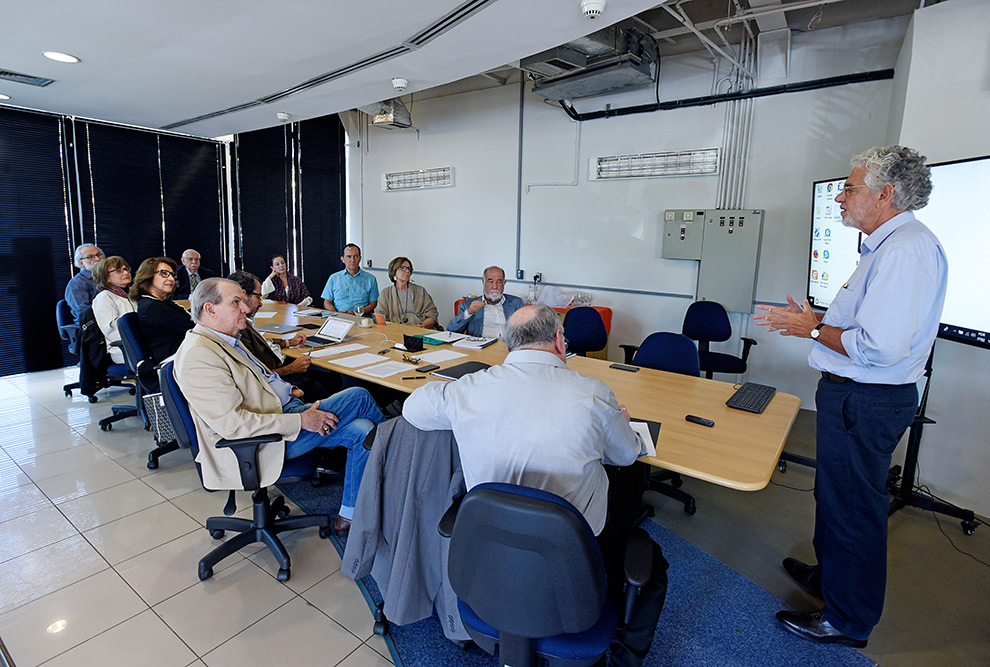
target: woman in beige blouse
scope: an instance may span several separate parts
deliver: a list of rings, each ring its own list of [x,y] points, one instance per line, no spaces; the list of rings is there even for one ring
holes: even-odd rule
[[[430,328],[439,328],[437,322],[438,310],[432,298],[424,288],[410,282],[413,269],[412,263],[408,258],[400,256],[389,262],[388,275],[393,284],[381,291],[375,312],[384,314],[388,321]]]

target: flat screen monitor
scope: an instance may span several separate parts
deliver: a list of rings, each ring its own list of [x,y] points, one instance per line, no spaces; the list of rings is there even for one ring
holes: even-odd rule
[[[928,205],[914,213],[939,239],[947,255],[949,268],[947,292],[938,337],[990,349],[990,255],[990,208],[984,203],[990,200],[990,156],[930,165],[933,187]],[[843,227],[836,198],[846,178],[834,178],[814,182],[808,281],[808,300],[815,308],[827,308],[837,292],[858,264],[862,235],[859,230]]]

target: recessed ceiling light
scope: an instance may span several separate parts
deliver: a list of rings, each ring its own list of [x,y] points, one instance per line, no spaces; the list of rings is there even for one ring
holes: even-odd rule
[[[7,95],[0,93],[0,100],[7,100],[11,99],[9,95]]]
[[[42,53],[45,57],[58,62],[69,63],[77,63],[81,61],[78,57],[65,53],[53,51],[46,51]]]

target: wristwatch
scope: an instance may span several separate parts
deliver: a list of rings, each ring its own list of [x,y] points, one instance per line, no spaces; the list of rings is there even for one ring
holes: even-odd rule
[[[822,328],[825,326],[824,323],[819,323],[810,333],[811,339],[816,340],[819,338]]]

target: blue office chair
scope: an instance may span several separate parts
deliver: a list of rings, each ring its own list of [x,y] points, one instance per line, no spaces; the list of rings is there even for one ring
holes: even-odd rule
[[[158,373],[148,347],[140,331],[136,313],[123,314],[118,320],[118,329],[128,370],[135,379],[137,389],[135,415],[141,416],[145,429],[150,429],[151,422],[145,410],[144,396],[159,391],[159,382]],[[167,442],[156,442],[156,446],[149,454],[147,466],[150,469],[158,469],[161,455],[178,450],[179,446],[174,440]],[[106,424],[105,430],[112,428],[112,422]],[[99,424],[104,428],[104,421]]]
[[[621,344],[626,353],[626,363],[696,377],[700,376],[698,351],[693,341],[684,335],[670,332],[657,332],[647,337],[640,346]],[[663,470],[659,470],[649,475],[646,485],[648,489],[656,491],[683,504],[685,513],[692,515],[696,513],[696,502],[693,497],[680,489],[683,481],[679,473]]]
[[[76,324],[70,308],[66,301],[63,299],[58,301],[56,308],[56,321],[59,332],[60,338],[67,343],[70,354],[80,356],[79,346],[80,326]],[[66,397],[71,397],[73,389],[80,389],[80,382],[65,384],[63,390]],[[94,394],[88,397],[90,404],[99,401]]]
[[[280,434],[268,434],[235,440],[221,439],[215,447],[229,447],[237,457],[243,489],[252,491],[253,516],[251,520],[231,517],[236,510],[234,489],[230,491],[224,510],[225,517],[212,517],[207,519],[206,527],[213,539],[221,539],[228,530],[239,533],[199,560],[198,575],[201,581],[213,576],[213,567],[223,559],[248,545],[258,542],[264,543],[269,548],[279,565],[278,580],[284,582],[290,579],[291,559],[277,533],[313,526],[319,527],[320,538],[328,538],[331,533],[330,517],[325,514],[307,514],[288,517],[289,509],[280,495],[271,500],[266,487],[261,487],[257,461],[257,452],[260,445],[281,440]],[[198,455],[199,445],[195,427],[189,407],[174,377],[173,362],[168,362],[159,371],[160,384],[169,420],[180,446],[191,450],[194,458]],[[318,470],[316,453],[310,452],[305,455],[285,461],[278,481],[311,476]],[[201,468],[196,464],[202,481]]]
[[[700,368],[710,380],[715,372],[737,374],[746,373],[748,356],[751,347],[758,343],[754,338],[741,337],[743,348],[741,357],[710,351],[710,342],[726,342],[731,336],[731,327],[726,310],[721,304],[713,301],[699,301],[691,304],[686,312],[682,327],[682,334],[698,342]]]
[[[608,342],[606,329],[600,313],[592,307],[583,306],[570,309],[565,315],[563,322],[564,335],[568,342],[568,351],[573,352],[581,356],[586,356],[588,352],[598,351],[606,348]]]
[[[608,590],[604,566],[597,540],[581,514],[565,499],[546,491],[511,484],[489,483],[476,486],[443,516],[438,530],[450,539],[448,570],[451,585],[458,598],[458,608],[470,636],[485,651],[493,656],[497,650],[501,666],[532,667],[544,660],[550,666],[585,667],[597,663],[632,610],[635,599],[650,577],[652,548],[649,537],[641,528],[632,529],[625,550],[626,590]]]

